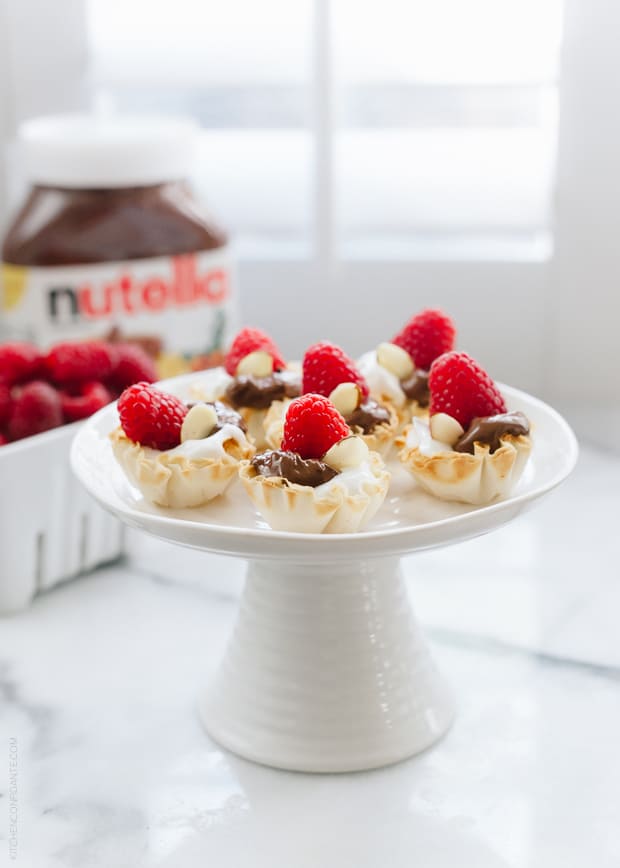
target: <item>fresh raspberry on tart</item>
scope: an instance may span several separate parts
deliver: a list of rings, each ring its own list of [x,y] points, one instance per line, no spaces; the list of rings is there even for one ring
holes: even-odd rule
[[[294,452],[306,459],[320,459],[336,443],[350,435],[350,430],[342,416],[329,400],[322,395],[310,393],[293,400],[287,409],[281,447],[283,451]]]
[[[235,337],[225,358],[225,370],[231,376],[247,373],[239,368],[245,358],[257,353],[265,354],[271,358],[271,369],[268,373],[284,369],[286,364],[275,343],[270,336],[260,329],[251,327],[244,327]]]
[[[124,391],[118,402],[118,410],[122,429],[129,440],[139,444],[159,450],[167,450],[178,446],[181,441],[181,427],[189,409],[182,401],[174,396],[163,392],[146,382],[141,382],[131,386]]]
[[[441,310],[431,309],[426,309],[412,317],[398,334],[393,338],[392,343],[400,347],[408,353],[416,367],[425,370],[429,369],[433,361],[441,355],[453,349],[456,336],[456,330],[452,319]]]
[[[506,413],[506,402],[492,379],[480,365],[466,353],[454,351],[443,355],[433,362],[429,373],[430,405],[430,416],[443,413],[457,420],[465,430],[474,418]]]
[[[359,371],[354,361],[345,352],[341,347],[329,342],[323,341],[315,344],[306,350],[302,364],[302,393],[315,393],[328,398],[338,385],[345,383],[353,383],[358,387],[363,398],[369,398],[369,388],[366,381]]]

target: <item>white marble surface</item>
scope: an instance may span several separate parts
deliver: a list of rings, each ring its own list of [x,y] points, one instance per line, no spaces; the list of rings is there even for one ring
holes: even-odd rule
[[[441,744],[413,760],[378,772],[339,776],[310,776],[272,771],[235,758],[208,740],[197,721],[196,699],[225,644],[242,581],[242,564],[133,537],[131,559],[43,595],[28,612],[0,621],[0,726],[3,748],[17,763],[17,861],[11,863],[7,835],[8,780],[1,780],[0,863],[32,868],[199,868],[452,868],[458,864],[475,868],[618,868],[620,861],[620,474],[619,458],[585,449],[575,476],[538,508],[495,534],[448,549],[417,555],[406,562],[418,615],[426,625],[436,658],[455,688],[460,709],[456,723]]]

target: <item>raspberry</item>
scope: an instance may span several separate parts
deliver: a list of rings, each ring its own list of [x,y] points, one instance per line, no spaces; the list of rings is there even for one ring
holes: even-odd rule
[[[180,432],[183,420],[189,409],[176,397],[162,392],[144,381],[131,386],[124,391],[118,402],[118,410],[123,431],[129,439],[142,445],[160,450],[172,449],[180,443]]]
[[[151,383],[158,379],[157,373],[153,359],[139,346],[132,344],[115,344],[114,349],[116,356],[116,363],[111,375],[111,384],[120,391],[138,382],[146,382]]]
[[[63,419],[60,397],[57,391],[47,383],[40,381],[34,381],[20,388],[16,396],[8,428],[10,439],[16,440],[37,434],[62,425]]]
[[[305,459],[319,459],[336,443],[351,434],[345,420],[329,400],[320,395],[309,393],[293,400],[289,406],[285,420],[281,450],[295,452]]]
[[[12,404],[11,393],[8,387],[0,382],[0,428],[2,428],[8,421],[10,417],[12,409]]]
[[[61,402],[64,419],[68,423],[87,418],[112,401],[113,396],[103,384],[95,381],[81,384],[72,392],[61,391]]]
[[[427,309],[414,316],[395,337],[392,342],[408,352],[417,367],[423,370],[428,370],[435,359],[441,355],[452,350],[455,342],[456,332],[453,321],[446,314],[439,310]]]
[[[429,376],[430,400],[430,416],[441,412],[452,416],[466,429],[474,417],[482,417],[506,412],[506,406],[503,398],[492,379],[470,356],[465,353],[454,351],[443,355],[434,361],[431,367]]]
[[[239,332],[234,339],[225,359],[225,369],[229,375],[235,376],[238,364],[247,355],[258,350],[263,350],[271,355],[274,363],[274,370],[280,370],[286,367],[286,363],[282,357],[274,342],[265,332],[256,328],[246,327]]]
[[[303,362],[302,393],[313,392],[328,397],[335,388],[341,383],[350,382],[357,384],[365,400],[369,394],[369,387],[353,361],[341,348],[334,344],[327,342],[319,342],[308,349],[304,355]]]
[[[42,357],[37,348],[30,344],[21,342],[10,342],[0,345],[0,381],[9,386],[34,378],[40,374]]]
[[[87,381],[102,381],[107,379],[113,371],[115,360],[115,349],[110,345],[100,341],[85,341],[83,342],[65,342],[59,343],[52,347],[45,358],[45,365],[50,379],[54,382],[62,385]]]
[[[1,432],[0,433],[0,446],[6,445],[10,442],[7,436]]]

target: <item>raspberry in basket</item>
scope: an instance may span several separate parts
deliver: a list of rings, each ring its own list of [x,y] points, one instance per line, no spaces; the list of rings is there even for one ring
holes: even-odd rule
[[[42,381],[34,381],[18,389],[14,403],[8,428],[10,439],[17,440],[40,433],[60,426],[63,422],[60,394],[50,385]]]

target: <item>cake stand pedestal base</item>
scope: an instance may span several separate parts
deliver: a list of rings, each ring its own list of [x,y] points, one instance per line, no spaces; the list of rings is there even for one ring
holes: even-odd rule
[[[237,621],[223,660],[200,706],[201,718],[210,736],[224,747],[245,758],[277,768],[309,772],[343,772],[365,770],[390,764],[422,751],[444,735],[454,716],[452,697],[433,662],[413,613],[398,558],[352,562],[292,564],[283,560],[255,560],[250,563]]]

